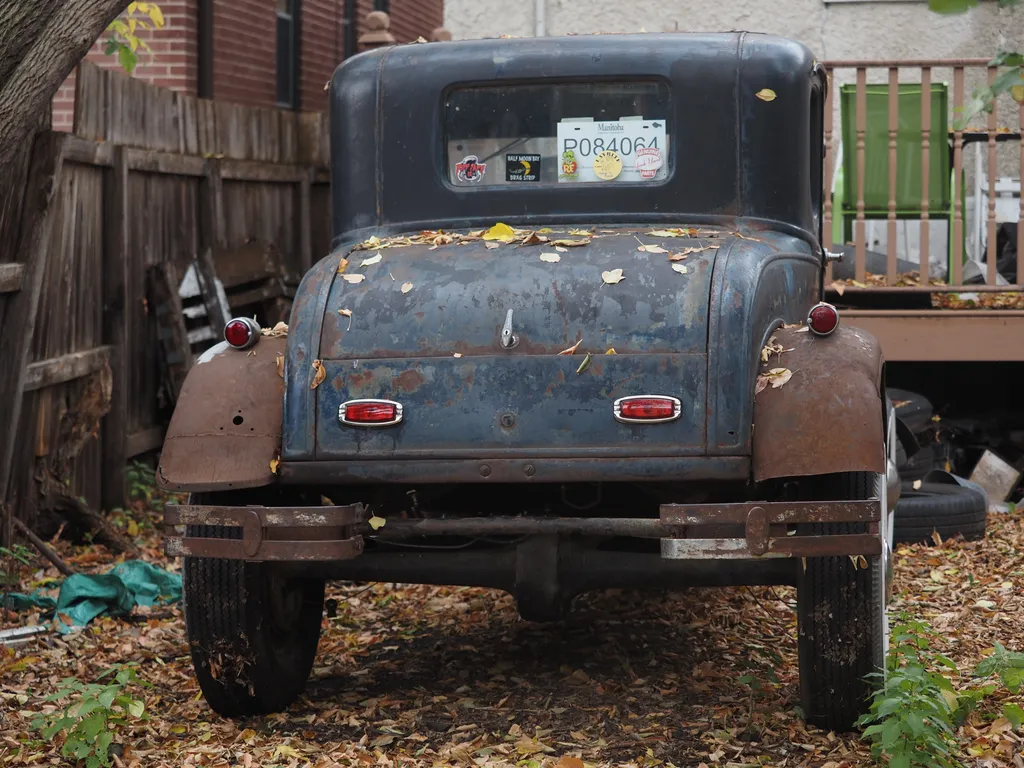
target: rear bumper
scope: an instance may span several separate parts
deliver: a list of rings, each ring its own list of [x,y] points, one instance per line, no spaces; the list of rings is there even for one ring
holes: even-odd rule
[[[391,520],[375,530],[367,521],[363,505],[291,508],[196,506],[167,506],[165,521],[167,555],[284,562],[331,562],[352,559],[364,552],[364,536],[371,536],[382,543],[431,536],[462,536],[470,538],[505,536],[563,538],[569,536],[603,538],[623,537],[660,540],[661,558],[671,560],[766,559],[791,557],[881,555],[882,543],[879,533],[881,502],[876,499],[864,501],[758,502],[719,504],[661,505],[659,518],[582,518],[488,517],[445,519]],[[804,532],[795,526],[817,523],[864,523],[866,532],[819,535]],[[233,529],[233,538],[215,538],[193,529],[186,534],[178,532],[177,526],[210,526]],[[741,536],[696,537],[711,526],[711,530],[743,531]]]

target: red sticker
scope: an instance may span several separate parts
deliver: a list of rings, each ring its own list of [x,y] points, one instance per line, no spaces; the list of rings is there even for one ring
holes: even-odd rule
[[[649,179],[654,178],[663,164],[662,153],[660,148],[641,148],[636,151],[635,166],[642,178]]]

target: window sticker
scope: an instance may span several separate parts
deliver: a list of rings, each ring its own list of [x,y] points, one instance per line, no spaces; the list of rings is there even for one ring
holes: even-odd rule
[[[464,182],[477,183],[482,180],[486,171],[486,163],[480,163],[477,155],[467,155],[463,160],[456,165],[456,175],[459,180]]]
[[[559,182],[595,182],[608,181],[637,182],[666,178],[667,172],[664,163],[664,153],[666,145],[666,121],[659,119],[645,119],[641,117],[628,117],[613,121],[595,121],[591,119],[564,119],[557,124],[557,152],[562,161]]]
[[[541,154],[507,154],[505,158],[506,162],[506,182],[536,182],[540,180],[541,160]]]

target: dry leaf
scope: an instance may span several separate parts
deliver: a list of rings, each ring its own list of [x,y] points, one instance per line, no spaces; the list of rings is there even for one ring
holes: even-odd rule
[[[915,480],[912,485],[914,490],[918,490],[921,488],[922,482],[921,480]]]
[[[540,244],[548,241],[548,237],[541,236],[536,233],[531,231],[524,238],[520,240],[519,244],[524,246]]]
[[[766,102],[770,102],[776,99],[776,94],[772,89],[764,88],[759,91],[755,94],[758,98]]]
[[[623,269],[616,269],[602,272],[602,279],[607,284],[616,284],[624,279],[624,273]]]
[[[557,252],[564,253],[568,252],[568,249],[564,247],[560,246],[555,246],[555,249]]]
[[[496,242],[488,242],[484,244],[487,249],[496,249],[500,247],[500,243]]]
[[[837,281],[833,281],[830,286],[839,296],[843,295],[845,291],[845,285]]]
[[[537,232],[541,234],[549,234],[553,233],[553,230],[549,227],[544,227],[537,230]]]
[[[671,261],[677,261],[686,259],[691,254],[701,252],[707,250],[717,250],[718,246],[709,246],[702,246],[686,248],[679,252],[670,254],[668,258]]]
[[[341,259],[337,270],[338,274],[343,274],[347,268],[349,263],[348,259],[343,257]]]
[[[656,245],[645,244],[641,244],[636,250],[640,252],[655,253],[669,253],[666,249],[660,246]]]
[[[352,316],[352,311],[349,309],[339,309],[338,312],[340,315],[351,318]]]
[[[577,236],[592,237],[593,233],[587,230],[583,229],[570,229],[568,233],[570,235]]]
[[[584,246],[590,243],[590,239],[579,240],[561,239],[551,241],[551,245],[557,247],[559,246],[568,248],[571,247],[577,247]]]
[[[265,337],[286,337],[288,333],[288,325],[283,322],[278,322],[272,329],[262,328],[261,331],[261,335]]]
[[[555,768],[586,768],[583,760],[577,757],[567,756],[562,756],[555,765]]]
[[[780,355],[785,351],[783,345],[779,344],[775,336],[772,336],[761,352],[761,359],[763,363],[767,363],[771,355]]]
[[[671,267],[673,270],[681,274],[687,274],[688,270],[687,266],[682,264],[672,264]]]
[[[343,280],[351,284],[357,284],[361,282],[366,279],[366,274],[343,274],[341,276]]]
[[[509,226],[503,223],[497,223],[489,229],[482,235],[482,239],[489,241],[497,241],[508,242],[516,238],[515,231]]]
[[[758,376],[755,388],[755,395],[764,390],[766,386],[770,383],[772,388],[779,388],[789,381],[793,374],[789,369],[783,368],[774,368]]]
[[[414,288],[414,284],[411,282],[405,282],[401,287],[401,293],[406,294]]]
[[[615,355],[617,354],[615,349],[614,348],[610,348],[606,351],[605,355]]]
[[[363,260],[360,265],[360,267],[364,267],[372,265],[378,263],[382,260],[382,256],[380,252],[377,252],[374,256]]]
[[[454,354],[453,352],[453,357],[458,358],[464,357],[462,353],[455,352]]]
[[[582,336],[575,344],[568,348],[558,353],[560,355],[571,355],[575,352],[582,342]]]
[[[805,333],[810,331],[809,326],[804,326],[799,328],[794,332],[797,333]]]
[[[326,379],[326,371],[321,360],[317,359],[313,361],[312,366],[314,373],[313,379],[310,386],[310,390],[314,390]]]
[[[276,366],[279,377],[284,378],[284,356],[280,353],[278,353],[276,359]]]
[[[590,365],[592,358],[591,353],[588,352],[576,372],[577,375],[579,375],[585,371]]]
[[[367,521],[373,530],[378,530],[386,524],[386,519],[378,516],[375,514]]]
[[[280,463],[280,457],[276,457],[270,461],[269,466],[270,470],[272,474],[277,474]]]
[[[561,256],[557,253],[544,252],[540,254],[540,259],[545,262],[552,263],[556,263],[560,261]]]

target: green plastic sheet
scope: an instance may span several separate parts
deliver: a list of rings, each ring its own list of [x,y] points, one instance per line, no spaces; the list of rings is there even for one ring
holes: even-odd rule
[[[149,607],[158,604],[168,604],[180,601],[182,594],[182,580],[180,575],[163,570],[141,560],[123,562],[104,574],[76,574],[69,577],[62,583],[57,599],[36,592],[28,595],[14,593],[10,595],[11,605],[14,610],[35,608],[48,613],[55,613],[55,627],[64,635],[77,627],[87,626],[94,618],[103,614],[115,616],[130,614],[135,606]]]

